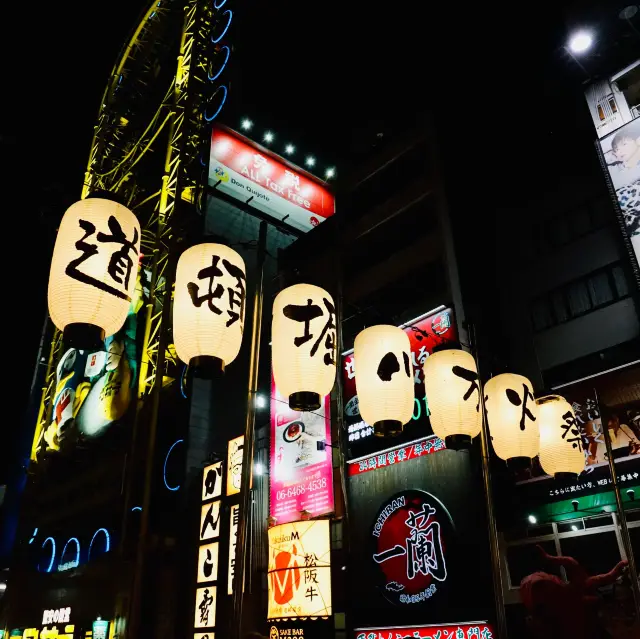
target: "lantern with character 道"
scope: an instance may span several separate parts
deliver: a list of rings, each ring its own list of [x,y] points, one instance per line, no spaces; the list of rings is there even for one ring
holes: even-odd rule
[[[356,387],[360,412],[364,421],[373,426],[375,435],[381,437],[401,434],[404,425],[411,419],[414,405],[414,382],[411,363],[409,338],[401,328],[389,325],[377,325],[361,331],[355,339],[354,350],[354,359],[356,378]]]
[[[445,441],[447,448],[458,450],[471,447],[472,439],[480,433],[482,422],[480,407],[480,387],[476,363],[472,355],[460,349],[449,349],[435,352],[426,358],[423,366],[425,382],[426,397],[430,413],[430,421],[434,434]]]
[[[138,271],[141,230],[136,216],[124,206],[114,201],[100,197],[90,197],[72,205],[65,213],[59,228],[52,258],[48,288],[48,304],[50,316],[56,327],[64,332],[64,339],[68,346],[81,349],[100,349],[105,338],[116,333],[124,324],[135,288]]]
[[[531,382],[525,377],[513,374],[501,374],[490,379],[485,386],[485,403],[493,447],[496,455],[516,468],[529,466],[531,459],[538,454],[540,439],[538,415],[538,408],[533,393]]]
[[[330,294],[320,287],[301,283],[288,287],[279,293],[274,301],[272,327],[272,360],[275,385],[279,392],[288,399],[290,408],[299,411],[311,411],[320,408],[322,398],[332,391],[336,373],[336,335],[335,304]]]
[[[191,247],[182,253],[177,264],[173,313],[173,328],[176,351],[180,359],[194,367],[198,376],[207,378],[223,372],[226,366],[236,358],[241,347],[245,317],[246,295],[246,274],[244,261],[237,252],[225,245],[214,243],[204,243]]]
[[[537,400],[539,416],[540,442],[539,458],[541,466],[545,472],[558,478],[573,478],[584,470],[585,460],[582,445],[582,439],[580,429],[571,406],[564,398],[556,395],[551,395]]]

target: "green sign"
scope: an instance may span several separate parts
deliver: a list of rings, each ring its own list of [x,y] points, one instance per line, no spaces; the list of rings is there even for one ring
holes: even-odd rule
[[[99,619],[93,622],[93,639],[107,639],[108,635],[109,625],[109,621]]]

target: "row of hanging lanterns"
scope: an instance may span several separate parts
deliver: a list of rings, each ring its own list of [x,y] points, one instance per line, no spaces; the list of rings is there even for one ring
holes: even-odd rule
[[[539,454],[542,468],[550,474],[581,472],[585,464],[572,407],[558,395],[535,400],[531,383],[522,376],[504,373],[489,380],[483,390],[473,356],[457,348],[435,352],[424,360],[425,389],[433,432],[455,450],[468,447],[481,430],[484,405],[495,453],[504,460],[529,460]],[[50,316],[71,347],[96,349],[105,337],[118,331],[125,321],[138,276],[141,228],[134,214],[122,205],[103,197],[90,197],[69,207],[61,223],[53,253],[48,294]],[[242,257],[226,245],[205,242],[183,251],[177,265],[173,311],[174,344],[181,360],[204,370],[222,370],[237,357],[242,342],[246,301],[246,269]],[[281,291],[274,301],[272,328],[273,372],[277,388],[289,401],[290,408],[300,411],[316,411],[334,386],[337,364],[337,329],[334,299],[322,288],[307,284],[296,284]],[[414,404],[414,380],[409,339],[403,329],[388,324],[365,328],[355,339],[354,360],[359,408],[363,420],[372,425],[377,436],[396,436],[412,416]]]

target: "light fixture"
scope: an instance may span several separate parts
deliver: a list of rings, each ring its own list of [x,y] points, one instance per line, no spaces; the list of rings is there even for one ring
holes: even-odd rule
[[[271,143],[274,139],[275,136],[274,135],[271,131],[267,131],[264,135],[264,138],[263,138],[266,143]]]
[[[257,394],[255,400],[255,404],[256,408],[260,409],[264,409],[267,405],[267,401],[264,395],[260,394]]]
[[[325,175],[327,179],[333,178],[335,175],[335,168],[331,167],[326,170]]]
[[[363,420],[372,425],[376,436],[395,436],[401,433],[404,425],[411,419],[414,405],[414,380],[410,356],[411,351],[408,335],[399,327],[388,325],[377,325],[365,329],[357,335],[354,345],[354,361],[359,410]]]
[[[291,144],[287,144],[285,148],[285,153],[289,154],[289,155],[294,153],[295,151],[295,147]]]
[[[311,167],[312,167],[315,165],[316,161],[314,157],[312,156],[308,156],[305,161],[306,166]]]
[[[52,257],[48,289],[48,307],[51,318],[57,328],[64,332],[66,346],[87,350],[103,348],[103,338],[114,334],[122,327],[128,314],[137,279],[141,236],[140,225],[135,215],[124,206],[114,201],[100,197],[91,197],[75,203],[66,211],[60,224]]]
[[[537,399],[539,418],[540,446],[539,453],[540,464],[546,473],[560,479],[573,479],[584,470],[585,460],[579,426],[571,406],[564,398],[556,395],[552,395]]]
[[[251,129],[253,125],[253,122],[248,118],[244,118],[241,123],[241,127],[242,129],[247,131]]]
[[[176,352],[181,360],[193,366],[197,377],[210,378],[221,371],[237,357],[242,341],[246,301],[246,273],[244,261],[237,252],[223,244],[203,243],[187,249],[180,257],[177,265],[173,311],[173,333]]]
[[[571,530],[574,531],[578,531],[578,526],[577,526],[574,524],[571,525]]]
[[[336,374],[336,329],[334,301],[330,294],[320,287],[300,283],[282,290],[275,299],[273,307],[272,330],[272,356],[273,372],[276,388],[289,402],[289,406],[295,411],[307,411],[316,410],[320,407],[322,398],[332,391]]]
[[[538,454],[540,438],[538,420],[538,407],[535,401],[531,383],[527,378],[513,374],[501,374],[492,378],[486,383],[485,388],[487,418],[490,429],[493,447],[497,456],[504,460],[508,460],[513,467],[529,466],[532,458]]]
[[[529,515],[528,518],[529,523],[532,524],[536,524],[537,522],[537,518],[533,515]]]
[[[588,31],[582,30],[573,34],[570,38],[568,47],[573,54],[580,54],[585,52],[590,49],[593,43],[593,35]]]
[[[481,429],[480,392],[476,363],[472,355],[460,349],[450,349],[433,353],[425,359],[423,367],[426,398],[430,413],[429,418],[434,434],[444,440],[447,448],[457,450],[471,447],[472,438],[479,434]]]

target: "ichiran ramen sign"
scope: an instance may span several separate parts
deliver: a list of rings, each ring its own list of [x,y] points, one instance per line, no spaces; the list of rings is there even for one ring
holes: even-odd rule
[[[372,526],[371,535],[373,548],[372,559],[379,575],[379,587],[386,598],[395,605],[422,604],[429,601],[447,588],[448,568],[448,553],[454,541],[454,526],[448,511],[438,499],[426,492],[415,490],[408,490],[397,494],[383,504]]]

